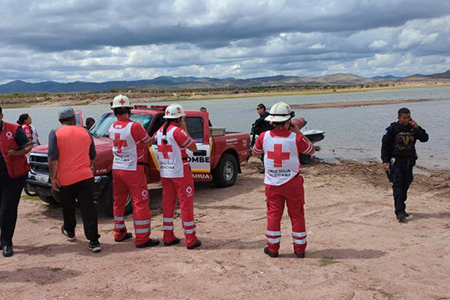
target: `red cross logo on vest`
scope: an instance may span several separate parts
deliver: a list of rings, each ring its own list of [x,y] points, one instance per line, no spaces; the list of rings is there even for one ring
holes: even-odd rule
[[[169,159],[168,153],[173,151],[172,145],[160,144],[162,145],[158,145],[158,151],[163,153],[164,160],[165,159]]]
[[[122,105],[126,104],[125,103],[124,99],[122,99],[118,102]]]
[[[120,137],[120,133],[115,133],[115,138],[113,142],[115,148],[116,147],[117,149],[117,153],[122,153],[122,147],[127,147],[127,141],[125,140],[121,140]]]
[[[285,160],[290,159],[290,153],[288,152],[282,152],[282,144],[275,144],[274,147],[274,151],[268,151],[267,153],[267,157],[274,160],[274,167],[282,167],[282,163],[284,159]]]

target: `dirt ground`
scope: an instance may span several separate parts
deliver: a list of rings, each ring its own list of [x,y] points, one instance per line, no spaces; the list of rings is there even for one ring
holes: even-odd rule
[[[450,171],[432,171],[418,168],[406,207],[411,216],[406,223],[400,224],[394,218],[392,192],[379,164],[372,162],[362,164],[346,161],[335,164],[316,162],[304,168],[308,240],[307,257],[299,260],[293,256],[290,223],[286,213],[282,223],[282,241],[279,258],[270,258],[262,252],[265,242],[265,210],[263,176],[257,172],[258,161],[252,159],[245,167],[235,186],[222,190],[208,184],[196,185],[195,210],[199,236],[204,244],[201,248],[190,251],[182,245],[141,249],[135,248],[132,240],[115,244],[112,234],[112,219],[105,217],[100,218],[102,252],[97,254],[88,251],[80,220],[77,229],[78,241],[67,242],[60,233],[61,215],[60,208],[50,207],[32,199],[22,199],[19,208],[19,218],[14,240],[15,255],[7,259],[0,256],[0,299],[283,299],[450,299]],[[151,189],[153,217],[153,238],[162,238],[161,189],[157,187]],[[179,216],[176,221],[176,234],[182,238]],[[132,216],[127,216],[126,223],[132,230]]]

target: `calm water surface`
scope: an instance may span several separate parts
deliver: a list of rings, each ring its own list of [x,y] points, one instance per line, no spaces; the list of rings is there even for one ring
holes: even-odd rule
[[[315,156],[327,160],[332,161],[337,158],[354,159],[361,161],[371,159],[380,159],[381,138],[386,127],[392,122],[396,121],[398,109],[406,106],[412,111],[412,117],[430,134],[430,140],[426,143],[417,142],[416,146],[419,157],[418,165],[434,169],[450,169],[450,155],[447,151],[450,146],[450,136],[448,132],[450,117],[450,88],[446,87],[399,90],[386,90],[360,93],[305,96],[259,97],[250,98],[190,101],[184,101],[180,103],[187,109],[198,109],[203,106],[207,107],[213,125],[219,127],[225,127],[230,131],[238,131],[249,132],[251,125],[257,117],[256,106],[260,103],[264,103],[268,108],[276,102],[283,101],[289,104],[384,100],[400,100],[433,99],[439,102],[423,102],[361,107],[317,109],[309,110],[296,110],[296,116],[304,117],[308,122],[308,129],[319,129],[326,132],[326,138],[319,143],[321,150]],[[57,119],[57,113],[60,108],[55,107],[45,108],[6,109],[3,112],[5,121],[15,122],[21,113],[29,113],[41,137],[41,142],[46,142],[49,131],[59,126]],[[82,110],[84,118],[91,117],[98,120],[103,113],[109,110],[109,105],[76,106],[76,108]]]

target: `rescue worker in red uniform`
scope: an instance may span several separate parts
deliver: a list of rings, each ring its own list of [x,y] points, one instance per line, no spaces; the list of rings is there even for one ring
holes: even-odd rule
[[[166,120],[165,124],[156,132],[156,139],[158,148],[157,157],[163,189],[163,228],[164,234],[163,238],[165,247],[180,243],[180,239],[175,236],[174,231],[174,214],[177,197],[178,198],[181,210],[182,227],[186,240],[186,247],[191,250],[201,246],[201,242],[196,236],[196,225],[194,219],[194,209],[193,205],[194,195],[194,185],[193,178],[187,156],[186,149],[193,151],[197,150],[196,143],[189,135],[184,118],[185,114],[181,105],[177,104],[172,104],[166,108],[164,117]]]
[[[291,220],[294,251],[295,255],[299,258],[304,258],[307,244],[306,239],[306,230],[304,214],[304,195],[303,178],[300,174],[300,162],[299,158],[300,152],[311,156],[315,151],[314,145],[302,134],[297,126],[291,123],[293,113],[289,105],[283,102],[279,102],[272,106],[270,113],[266,120],[271,122],[275,126],[272,130],[263,132],[258,138],[253,149],[253,155],[259,157],[264,155],[265,177],[264,181],[265,185],[265,192],[267,204],[267,229],[266,233],[267,241],[267,247],[264,248],[264,253],[272,257],[278,257],[281,235],[281,221],[283,214],[285,202],[287,205],[288,213]]]
[[[132,199],[134,226],[136,236],[135,241],[136,248],[152,247],[159,244],[159,240],[150,239],[151,227],[151,212],[149,206],[149,197],[146,173],[144,166],[144,152],[151,144],[151,139],[143,127],[138,123],[130,120],[131,110],[132,106],[128,97],[121,95],[114,98],[113,103],[111,107],[117,117],[117,121],[110,126],[109,135],[113,143],[113,180],[114,202],[113,208],[114,218],[114,238],[116,242],[121,242],[132,237],[132,234],[128,232],[124,220],[124,212],[128,194],[131,194]]]
[[[26,135],[29,141],[33,141],[33,136],[34,134],[32,126],[31,127],[32,120],[29,114],[21,114],[17,122],[22,128],[22,130]]]
[[[20,126],[2,121],[3,118],[2,109],[0,106],[0,222],[1,232],[0,236],[2,253],[4,257],[9,257],[13,255],[13,245],[12,241],[17,220],[18,207],[21,195],[29,169],[27,161],[26,155],[32,148]]]

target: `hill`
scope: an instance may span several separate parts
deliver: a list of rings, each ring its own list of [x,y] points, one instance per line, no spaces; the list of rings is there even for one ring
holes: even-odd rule
[[[101,92],[113,90],[129,89],[133,90],[146,89],[186,89],[241,88],[283,86],[315,86],[338,85],[350,86],[363,85],[373,85],[390,82],[418,82],[450,80],[450,70],[442,73],[427,75],[418,74],[401,78],[395,77],[391,75],[368,78],[363,77],[352,74],[334,74],[314,77],[285,76],[281,75],[268,77],[262,77],[245,79],[227,78],[221,79],[217,78],[195,77],[179,77],[163,76],[152,79],[132,81],[110,81],[102,83],[78,81],[66,83],[61,83],[53,81],[48,81],[36,83],[31,83],[19,80],[0,85],[0,93],[4,94],[15,93],[35,93],[39,92],[52,93],[93,92]]]

